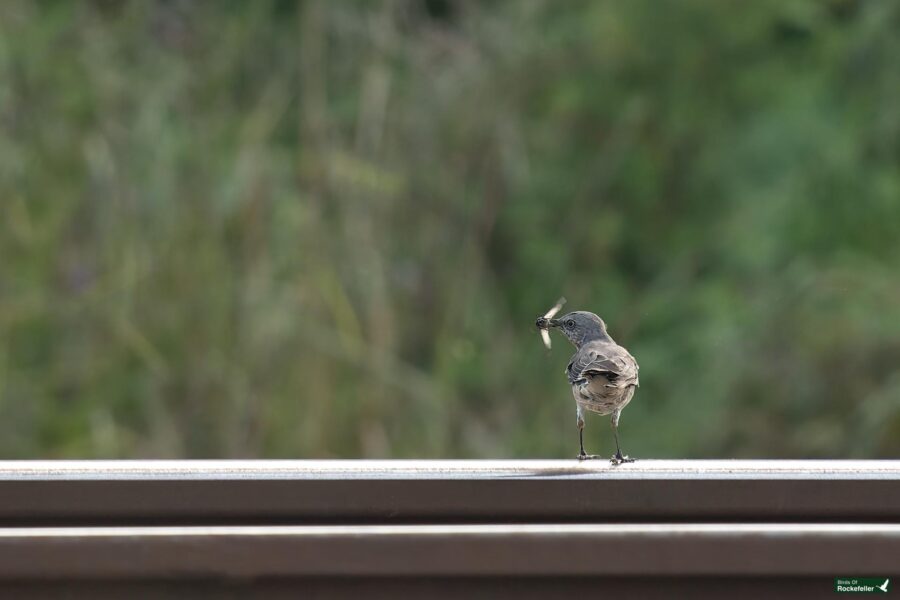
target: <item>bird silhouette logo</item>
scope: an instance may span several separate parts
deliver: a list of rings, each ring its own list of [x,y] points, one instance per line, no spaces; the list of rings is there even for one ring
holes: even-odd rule
[[[887,593],[888,591],[888,587],[890,580],[888,577],[881,586],[875,586],[883,592]]]

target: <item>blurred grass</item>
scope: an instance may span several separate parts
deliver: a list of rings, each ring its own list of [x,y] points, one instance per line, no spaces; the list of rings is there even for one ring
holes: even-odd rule
[[[647,457],[888,457],[900,452],[900,74],[900,9],[896,3],[848,0],[735,3],[706,1],[460,2],[10,2],[0,4],[0,453],[5,457],[497,457],[571,456],[577,447],[573,403],[562,373],[571,350],[559,339],[548,357],[533,330],[533,319],[563,293],[575,308],[597,311],[642,364],[642,387],[621,420],[622,441],[632,455]],[[589,449],[612,452],[606,418],[588,422]]]

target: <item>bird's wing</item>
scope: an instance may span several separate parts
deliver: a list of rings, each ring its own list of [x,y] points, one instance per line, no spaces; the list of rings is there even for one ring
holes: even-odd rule
[[[613,386],[622,387],[629,385],[639,386],[638,372],[639,368],[635,360],[627,350],[615,344],[603,343],[587,344],[576,353],[567,367],[566,371],[570,384],[588,377],[599,375],[606,377]]]

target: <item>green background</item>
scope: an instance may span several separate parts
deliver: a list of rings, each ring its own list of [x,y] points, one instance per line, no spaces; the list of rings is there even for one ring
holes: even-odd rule
[[[30,2],[7,0],[0,4],[0,446],[1,457],[573,457],[577,450],[574,405],[562,371],[572,350],[560,336],[548,354],[532,324],[562,294],[572,308],[596,311],[641,364],[641,387],[620,422],[623,448],[636,457],[896,457],[900,441],[900,3],[874,0],[717,1],[277,2]],[[607,418],[588,417],[587,450],[613,453]]]

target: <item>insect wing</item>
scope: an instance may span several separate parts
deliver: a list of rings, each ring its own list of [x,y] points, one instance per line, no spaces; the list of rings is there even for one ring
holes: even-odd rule
[[[544,316],[545,320],[546,319],[552,318],[562,307],[566,302],[566,299],[563,297],[558,300],[555,306],[550,309]]]
[[[544,343],[547,349],[551,349],[551,339],[548,330],[544,329],[541,329],[540,332]]]
[[[551,319],[562,307],[566,303],[566,299],[563,297],[558,300],[555,306],[550,309],[543,317],[545,319]],[[547,329],[541,329],[541,336],[545,345],[549,350],[551,347],[551,338]]]

